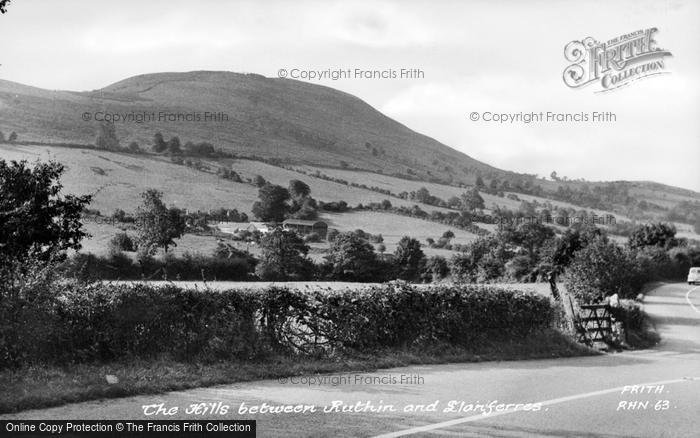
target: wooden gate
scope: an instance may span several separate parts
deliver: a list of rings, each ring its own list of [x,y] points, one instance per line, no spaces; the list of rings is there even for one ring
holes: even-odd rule
[[[606,304],[580,305],[581,311],[579,315],[574,309],[570,300],[577,336],[577,341],[593,347],[595,342],[603,342],[609,345],[612,341],[613,337],[613,330],[610,306]]]

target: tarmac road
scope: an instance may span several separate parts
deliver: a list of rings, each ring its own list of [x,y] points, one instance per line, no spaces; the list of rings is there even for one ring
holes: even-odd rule
[[[75,404],[50,409],[24,412],[3,417],[9,419],[257,419],[259,437],[313,436],[318,437],[388,437],[411,436],[500,437],[700,437],[700,288],[676,283],[662,285],[650,292],[645,300],[646,311],[654,318],[663,340],[656,349],[590,357],[526,361],[414,366],[368,373],[349,373],[330,376],[303,376],[281,381],[269,380],[153,395]],[[263,405],[299,405],[314,406],[316,413],[238,414],[240,408]],[[187,415],[184,410],[193,403],[219,403],[229,406],[228,414]],[[144,415],[143,406],[159,404],[180,409],[174,416]],[[322,412],[336,403],[357,408],[360,412]],[[364,411],[368,401],[376,411]]]

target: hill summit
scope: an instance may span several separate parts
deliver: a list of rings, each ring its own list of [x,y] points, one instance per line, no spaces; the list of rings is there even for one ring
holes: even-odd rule
[[[117,122],[116,131],[123,144],[135,141],[143,145],[149,145],[156,131],[167,137],[178,135],[182,141],[208,141],[223,149],[244,155],[279,159],[285,162],[364,169],[418,179],[448,182],[472,183],[477,173],[486,176],[506,173],[478,161],[431,138],[416,132],[385,116],[357,97],[331,88],[288,79],[268,78],[255,74],[206,71],[183,73],[158,73],[135,76],[100,89],[87,92],[53,91],[29,87],[6,81],[0,81],[0,125],[6,130],[16,130],[24,140],[93,143],[96,135],[96,113],[124,115],[155,114],[154,120]],[[203,121],[203,113],[218,114],[218,118]],[[87,122],[81,118],[84,112],[93,117]]]

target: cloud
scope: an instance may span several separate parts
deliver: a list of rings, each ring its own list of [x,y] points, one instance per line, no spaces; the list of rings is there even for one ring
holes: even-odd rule
[[[325,12],[319,10],[320,16],[316,15],[312,18],[319,24],[320,33],[329,38],[353,45],[375,48],[413,48],[427,46],[435,42],[435,33],[429,24],[414,12],[416,8],[409,8],[402,4],[387,2],[364,2],[358,3],[345,2],[337,4]]]

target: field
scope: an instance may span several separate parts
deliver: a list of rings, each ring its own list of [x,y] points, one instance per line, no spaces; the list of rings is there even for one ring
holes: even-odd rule
[[[148,155],[134,155],[76,148],[0,144],[0,158],[7,160],[25,160],[30,161],[54,159],[66,165],[66,172],[63,177],[64,193],[81,194],[94,194],[90,208],[100,210],[103,215],[111,215],[117,208],[133,213],[140,201],[140,194],[150,187],[163,191],[166,204],[192,210],[209,210],[223,207],[234,208],[251,216],[251,208],[257,197],[258,189],[250,184],[234,182],[220,178],[212,172],[201,171],[171,163],[167,157]],[[324,213],[321,218],[329,223],[329,227],[345,231],[360,229],[372,234],[383,234],[387,253],[393,252],[399,239],[406,235],[416,238],[424,245],[427,238],[437,239],[450,228],[456,236],[452,243],[466,244],[477,236],[464,231],[424,220],[385,213],[364,211],[338,214]],[[352,206],[362,203],[379,202],[387,198],[395,206],[411,206],[417,203],[313,177],[258,161],[239,159],[235,160],[203,160],[210,169],[228,165],[245,179],[260,175],[270,182],[286,186],[291,179],[300,179],[310,185],[312,197],[326,202],[343,200]],[[390,190],[394,193],[416,190],[424,186],[433,194],[444,199],[462,194],[465,189],[447,185],[409,180],[368,172],[313,167],[305,166],[304,170],[313,172],[317,169],[330,176]],[[93,236],[83,242],[85,251],[105,255],[108,240],[120,229],[112,225],[87,222],[86,229]],[[180,255],[186,252],[210,255],[217,245],[217,237],[187,234],[180,239],[173,253]],[[487,207],[498,206],[516,210],[520,205],[519,201],[483,194]],[[312,244],[310,255],[316,262],[323,258],[328,247],[326,243]],[[679,237],[700,239],[690,226],[676,223]],[[423,247],[425,254],[451,257],[452,251]],[[248,249],[257,255],[257,248],[243,243],[235,243],[241,249]],[[522,199],[543,202],[548,200],[527,195],[517,195]],[[422,209],[429,212],[434,210],[449,211],[420,203]],[[483,228],[494,232],[495,225],[479,224]],[[552,204],[576,208],[570,204],[553,201]],[[616,215],[619,220],[628,220],[625,216]],[[593,211],[600,216],[606,212]]]
[[[64,193],[79,194],[95,194],[90,208],[97,209],[108,216],[117,208],[133,212],[141,201],[139,194],[151,187],[165,192],[164,200],[167,204],[193,210],[206,210],[223,207],[236,208],[248,213],[257,196],[257,188],[250,185],[223,180],[215,175],[172,164],[164,159],[147,155],[120,154],[103,151],[40,146],[15,146],[3,144],[0,148],[0,157],[7,160],[27,160],[32,162],[38,159],[45,161],[51,158],[64,164],[67,169],[62,179]]]
[[[380,202],[385,199],[389,199],[392,205],[410,207],[417,204],[416,202],[399,199],[375,192],[313,177],[258,161],[248,160],[225,160],[231,164],[231,168],[242,176],[249,178],[260,175],[269,181],[286,187],[291,179],[297,179],[306,182],[311,189],[311,195],[315,198],[326,202],[343,200],[351,206],[361,203]],[[436,210],[446,212],[451,210],[443,208],[420,204],[422,209],[428,211]],[[400,184],[411,182],[396,178]],[[409,190],[407,184],[402,190]],[[371,172],[366,174],[373,175]]]
[[[324,213],[320,218],[327,222],[330,228],[335,228],[342,232],[360,229],[371,234],[382,234],[387,253],[393,253],[399,240],[406,235],[417,239],[424,245],[422,249],[428,255],[441,255],[449,258],[454,252],[449,250],[429,248],[424,240],[430,237],[436,240],[447,230],[452,230],[455,236],[451,243],[465,244],[474,240],[477,236],[471,233],[451,227],[415,218],[401,216],[387,213],[363,211],[347,213]],[[84,240],[82,251],[103,255],[107,254],[107,245],[110,239],[117,233],[121,231],[120,227],[109,224],[89,221],[85,225],[85,229],[92,236]],[[177,245],[172,251],[174,255],[181,255],[186,252],[210,255],[216,247],[218,238],[216,236],[187,234],[176,241]],[[310,257],[316,261],[322,260],[329,246],[327,242],[311,243]],[[246,249],[256,256],[259,252],[258,247],[254,244],[247,245],[247,243],[228,241],[239,249]]]
[[[82,241],[82,247],[81,252],[92,253],[99,255],[106,255],[108,252],[108,241],[116,234],[123,231],[121,227],[103,223],[96,223],[92,221],[88,221],[84,224],[84,228],[91,236]],[[211,255],[214,250],[217,246],[217,239],[215,236],[191,234],[185,234],[182,238],[176,240],[177,246],[170,251],[175,255],[181,256],[186,252],[194,254]],[[135,233],[131,230],[127,230],[127,234],[134,237]],[[243,250],[246,244],[241,244]],[[254,252],[253,247],[250,252]]]
[[[336,178],[344,179],[348,181],[389,190],[393,193],[397,194],[403,191],[415,191],[424,186],[433,195],[445,200],[453,196],[459,197],[465,192],[465,188],[429,182],[406,180],[401,178],[369,172],[307,166],[299,166],[299,168],[307,172],[313,173],[317,170],[321,173]],[[520,207],[521,201],[501,197],[481,192],[487,210],[492,211],[494,206],[516,210]],[[561,208],[574,208],[578,210],[582,208],[569,203],[530,195],[517,194],[521,200],[536,201],[542,203],[548,202]],[[601,216],[607,214],[613,214],[617,220],[631,220],[623,215],[595,209],[585,209]],[[391,198],[392,203],[397,198]]]
[[[338,214],[324,213],[321,218],[328,223],[330,228],[336,228],[340,231],[351,231],[359,229],[372,234],[382,234],[387,253],[393,253],[399,240],[406,235],[415,238],[425,245],[425,239],[430,238],[437,240],[446,230],[452,230],[456,236],[451,243],[465,244],[474,240],[477,236],[471,233],[448,226],[419,219],[378,212],[355,212]],[[440,255],[448,257],[454,252],[441,249],[435,249],[425,246],[421,249],[428,255]]]
[[[164,200],[168,205],[195,210],[208,210],[222,207],[233,208],[252,216],[251,208],[257,197],[258,188],[246,183],[237,183],[222,179],[211,173],[173,164],[164,157],[145,155],[133,155],[93,150],[43,146],[28,146],[0,144],[0,158],[7,160],[45,161],[53,158],[67,166],[63,177],[64,193],[94,195],[90,208],[99,210],[103,215],[110,215],[118,208],[132,213],[140,202],[139,194],[152,187],[164,192]],[[427,237],[438,238],[450,227],[418,219],[382,213],[360,212],[339,214],[325,214],[322,219],[330,221],[329,226],[346,232],[360,228],[372,234],[383,234],[388,252],[393,252],[400,237],[407,235],[417,238],[424,244]],[[270,182],[286,186],[290,179],[299,179],[308,183],[315,198],[326,202],[343,200],[353,206],[360,203],[379,202],[388,198],[383,194],[306,176],[293,171],[251,160],[227,160],[227,163],[205,162],[212,167],[226,164],[246,179],[260,175]],[[88,220],[85,225],[91,237],[83,241],[83,251],[101,254],[107,253],[107,242],[121,229],[111,224]],[[173,251],[178,256],[185,252],[211,254],[217,244],[216,237],[187,234],[177,241],[178,245]],[[312,244],[311,258],[320,260],[328,246],[323,244]],[[453,228],[456,235],[455,243],[466,243],[476,236]],[[391,198],[392,205],[413,206],[414,202]],[[257,247],[236,242],[237,247],[257,253]],[[424,248],[425,253],[449,255],[449,251]],[[448,210],[422,204],[425,211]]]
[[[0,158],[7,160],[25,160],[30,161],[54,159],[64,164],[67,170],[62,180],[66,193],[81,194],[95,194],[91,208],[100,210],[104,214],[110,214],[117,208],[132,212],[140,202],[139,194],[149,188],[155,188],[164,192],[165,203],[192,210],[209,210],[223,207],[235,208],[250,215],[251,206],[257,199],[258,189],[250,184],[233,182],[218,177],[214,174],[171,163],[166,157],[147,155],[134,155],[94,150],[44,146],[27,146],[0,144]],[[353,207],[359,203],[380,202],[389,197],[378,193],[306,176],[293,171],[251,160],[227,160],[221,163],[204,160],[212,168],[227,165],[246,179],[261,174],[267,181],[285,186],[293,179],[299,179],[310,185],[312,197],[327,202],[343,200]],[[393,205],[413,206],[415,202],[391,198]],[[435,210],[448,211],[442,208],[423,205],[423,209],[429,211]]]

